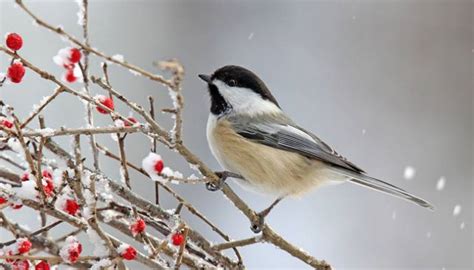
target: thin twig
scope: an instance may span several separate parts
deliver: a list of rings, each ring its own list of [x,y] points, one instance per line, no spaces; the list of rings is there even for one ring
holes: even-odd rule
[[[59,263],[64,261],[61,257],[41,256],[18,255],[0,255],[0,259],[23,260],[41,260],[48,261],[52,263]],[[101,257],[91,256],[82,256],[77,259],[77,261],[82,261],[99,260],[100,258]]]
[[[108,56],[97,50],[82,43],[76,38],[66,32],[60,27],[55,27],[49,24],[42,20],[29,10],[24,4],[22,0],[15,0],[18,5],[29,15],[34,19],[37,24],[64,37],[70,41],[74,44],[89,52],[94,54],[110,62],[120,65],[129,70],[133,71],[154,81],[156,81],[166,86],[171,86],[171,82],[158,75],[152,74],[134,65],[121,61],[117,60],[112,57]]]
[[[80,135],[103,134],[126,133],[147,132],[146,128],[142,126],[122,127],[112,126],[107,127],[103,127],[83,128],[60,128],[55,130],[51,129],[46,129],[31,131],[27,131],[22,135],[25,137],[52,137],[61,136]]]
[[[149,112],[152,119],[156,121],[155,116],[156,118],[154,104],[154,99],[152,96],[148,96],[150,110]],[[159,182],[155,182],[155,203],[158,204],[160,203],[159,189]],[[152,138],[151,152],[156,153],[157,149],[157,142],[156,138]]]
[[[41,234],[42,233],[50,230],[63,222],[62,220],[58,220],[58,221],[52,223],[52,224],[45,226],[34,232],[28,234],[29,238],[30,237]],[[11,241],[0,243],[0,248],[13,244],[18,240],[11,240]]]
[[[36,152],[37,164],[37,171],[41,173],[41,177],[43,177],[41,168],[43,157],[43,151],[45,140],[43,137],[41,137],[37,153]],[[43,227],[45,226],[47,221],[47,217],[42,209],[40,212],[41,222],[41,226]],[[44,129],[46,127],[44,117],[40,114],[38,118],[39,122],[40,128]],[[47,236],[47,232],[46,230],[44,236]],[[52,180],[53,179],[49,180],[52,181]],[[41,188],[43,187],[42,185]]]
[[[27,119],[26,118],[22,124],[21,123],[21,128],[22,128],[26,127],[29,122],[35,118],[38,114],[42,112],[44,108],[50,104],[57,96],[65,90],[61,87],[57,87],[53,94],[44,99],[38,107],[29,115]]]
[[[186,227],[184,227],[182,231],[183,236],[184,240],[181,244],[179,248],[178,255],[176,259],[175,266],[175,270],[179,270],[181,265],[184,254],[185,248],[187,242],[188,228]]]
[[[228,242],[220,244],[215,245],[212,247],[218,250],[223,250],[231,248],[240,247],[254,244],[260,242],[261,242],[262,238],[261,236],[255,236],[257,237],[253,237],[235,241]]]

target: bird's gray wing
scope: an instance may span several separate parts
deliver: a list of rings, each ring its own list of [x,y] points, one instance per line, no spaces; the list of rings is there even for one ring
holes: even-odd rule
[[[344,168],[357,173],[363,173],[364,171],[339,154],[315,135],[308,132],[291,123],[244,121],[246,122],[232,122],[235,131],[242,136],[255,142],[279,149],[297,153],[305,156],[309,158],[316,159],[335,166]]]
[[[382,180],[371,177],[365,174],[364,171],[346,159],[317,137],[294,124],[287,118],[285,119],[276,119],[260,121],[245,119],[230,121],[236,132],[242,136],[255,142],[279,149],[297,153],[313,159],[320,160],[333,167],[334,172],[338,173],[347,177],[351,182],[413,202],[423,207],[434,209],[434,207],[428,202],[419,197],[415,196],[400,188]]]

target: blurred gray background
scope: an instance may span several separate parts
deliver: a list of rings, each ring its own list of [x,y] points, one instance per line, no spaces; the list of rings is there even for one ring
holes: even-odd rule
[[[150,70],[154,60],[177,58],[185,65],[187,75],[183,85],[186,104],[184,123],[186,144],[215,170],[220,169],[207,146],[205,132],[209,103],[205,87],[195,74],[208,73],[225,64],[238,64],[255,71],[265,81],[287,113],[299,124],[314,132],[372,175],[389,181],[431,201],[437,209],[431,212],[406,202],[349,184],[322,188],[300,199],[288,199],[273,211],[268,220],[274,229],[318,258],[325,259],[339,269],[473,269],[473,137],[473,22],[473,1],[207,1],[103,1],[90,1],[90,35],[92,45],[110,55],[123,54],[126,60]],[[26,42],[20,54],[59,77],[63,71],[51,61],[59,49],[69,45],[53,34],[33,25],[31,19],[10,1],[0,2],[0,33],[19,32]],[[251,236],[248,221],[219,193],[208,193],[202,185],[190,186],[180,185],[177,190],[235,239]],[[26,116],[34,103],[52,92],[54,86],[28,71],[23,84],[0,87],[0,98],[15,107],[20,116]],[[110,72],[112,84],[136,102],[146,104],[148,95],[154,95],[160,108],[171,105],[166,89],[112,65]],[[248,269],[302,269],[308,267],[271,245],[262,244],[241,248]],[[78,7],[73,1],[26,1],[33,11],[54,25],[63,25],[66,31],[81,36],[76,14]],[[81,101],[62,95],[45,113],[49,126],[79,127],[84,126]],[[129,159],[138,164],[148,151],[149,143],[141,135],[128,136]],[[264,209],[272,199],[245,191],[232,183],[238,193],[255,209]],[[179,156],[160,148],[168,166],[189,175],[191,171]],[[133,187],[153,201],[153,185],[149,180],[134,174]],[[117,178],[119,164],[102,158],[103,169]],[[221,241],[202,223],[191,217],[189,221],[215,241]],[[416,176],[406,181],[402,176],[406,166],[416,168]],[[22,215],[21,219],[35,229],[38,223],[34,215]],[[109,136],[102,136],[98,140],[116,151],[116,146]],[[95,114],[97,125],[110,125],[107,117]],[[446,187],[440,191],[435,188],[439,177],[446,178]],[[92,72],[100,76],[99,61],[94,59]],[[1,55],[1,71],[5,72],[9,59]],[[167,196],[162,200],[166,208],[176,207]],[[461,214],[453,216],[454,205],[462,205]],[[166,115],[160,115],[160,121],[166,125],[170,123]],[[2,231],[0,240],[9,240],[10,235]],[[67,147],[70,142],[66,139],[59,139]],[[119,106],[119,111],[127,115],[125,108]],[[93,93],[104,93],[95,87]]]

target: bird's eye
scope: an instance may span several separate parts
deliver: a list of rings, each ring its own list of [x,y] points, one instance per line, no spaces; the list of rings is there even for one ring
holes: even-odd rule
[[[237,84],[236,80],[232,79],[230,81],[229,79],[228,85],[232,87],[236,86]]]

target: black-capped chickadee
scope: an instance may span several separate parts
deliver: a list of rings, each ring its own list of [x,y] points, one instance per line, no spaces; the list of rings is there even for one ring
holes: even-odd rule
[[[276,195],[278,199],[268,208],[261,212],[259,224],[253,224],[253,229],[256,233],[261,230],[263,219],[280,200],[287,196],[298,196],[326,183],[335,182],[350,182],[410,201],[426,208],[434,209],[432,205],[426,201],[384,181],[366,175],[364,171],[340,155],[318,137],[295,124],[281,109],[277,101],[261,79],[251,71],[238,66],[225,66],[215,71],[212,75],[198,75],[207,83],[211,101],[210,113],[207,125],[207,138],[211,151],[222,167],[229,172],[242,176],[238,181],[242,185],[266,194]]]

